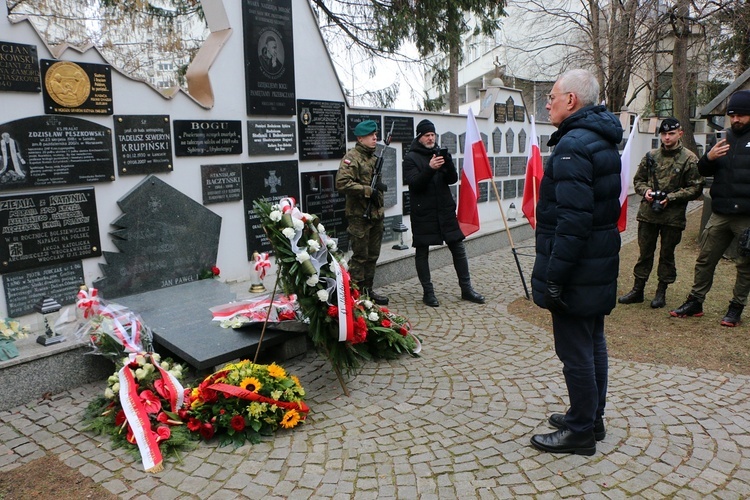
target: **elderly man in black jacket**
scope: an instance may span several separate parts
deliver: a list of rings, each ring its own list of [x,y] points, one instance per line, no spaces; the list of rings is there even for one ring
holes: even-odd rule
[[[599,85],[593,74],[584,70],[570,70],[559,78],[548,95],[550,122],[558,128],[548,143],[554,150],[548,160],[540,187],[540,198],[537,205],[536,256],[532,276],[533,297],[536,304],[551,311],[555,349],[561,363],[571,405],[567,413],[550,415],[549,423],[560,430],[551,433],[534,435],[530,442],[537,448],[549,452],[594,455],[597,441],[606,437],[603,418],[608,382],[608,360],[603,318],[615,307],[619,264],[620,237],[618,229],[621,161],[616,147],[624,135],[619,120],[599,104]]]
[[[433,123],[425,119],[416,126],[417,135],[403,161],[403,170],[404,182],[409,186],[413,240],[412,244],[415,248],[415,263],[418,277],[423,288],[423,303],[434,308],[439,306],[431,279],[429,264],[429,245],[441,245],[445,242],[452,254],[454,267],[457,273],[462,299],[481,304],[485,302],[485,298],[474,290],[471,283],[467,256],[463,242],[465,237],[459,226],[456,215],[456,205],[448,186],[458,181],[458,174],[450,153],[440,156],[436,143],[436,131]]]

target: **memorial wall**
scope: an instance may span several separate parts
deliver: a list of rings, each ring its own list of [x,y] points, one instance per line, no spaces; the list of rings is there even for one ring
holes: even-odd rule
[[[109,298],[197,280],[204,270],[217,265],[224,280],[249,279],[251,254],[271,249],[252,211],[252,200],[263,197],[274,201],[290,195],[299,201],[304,211],[316,213],[344,249],[348,245],[343,197],[334,190],[335,174],[344,153],[355,144],[351,131],[362,120],[375,119],[383,130],[394,129],[392,143],[384,153],[384,181],[390,186],[386,195],[387,245],[399,239],[392,226],[409,225],[409,195],[401,174],[401,161],[413,138],[415,123],[426,117],[435,123],[441,144],[463,165],[466,116],[349,107],[307,2],[202,0],[211,33],[202,49],[211,55],[204,74],[197,85],[167,97],[109,64],[94,47],[84,51],[47,46],[28,21],[10,22],[5,0],[0,1],[0,218],[2,222],[0,274],[3,281],[0,314],[25,315],[42,295],[52,296],[63,305],[71,303],[80,282],[99,286]],[[523,189],[530,124],[520,92],[501,87],[492,106],[477,115],[504,208],[514,202],[519,209]],[[485,228],[501,229],[495,193],[488,180],[480,186],[479,216]],[[552,128],[536,125],[548,137]]]

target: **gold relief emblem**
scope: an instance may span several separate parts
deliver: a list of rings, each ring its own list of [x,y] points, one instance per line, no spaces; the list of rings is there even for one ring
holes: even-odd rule
[[[53,64],[48,70],[45,76],[45,87],[49,95],[57,104],[67,107],[77,107],[84,103],[88,98],[91,90],[91,83],[89,78],[85,71],[75,63],[66,61],[62,61]]]

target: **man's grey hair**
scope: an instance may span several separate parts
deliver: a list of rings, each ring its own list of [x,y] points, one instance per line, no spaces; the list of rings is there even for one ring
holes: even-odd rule
[[[586,106],[598,104],[600,87],[597,79],[590,71],[582,69],[574,69],[566,72],[558,79],[559,85],[562,92],[568,92],[576,94],[583,106]]]

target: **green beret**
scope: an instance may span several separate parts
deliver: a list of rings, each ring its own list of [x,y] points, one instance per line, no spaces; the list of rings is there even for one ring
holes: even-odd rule
[[[354,128],[353,132],[356,137],[363,137],[369,135],[378,130],[378,126],[376,122],[372,120],[367,120],[360,123]]]

